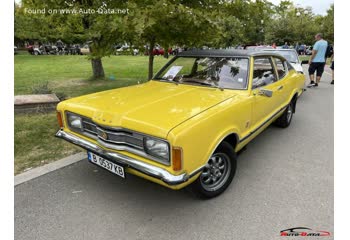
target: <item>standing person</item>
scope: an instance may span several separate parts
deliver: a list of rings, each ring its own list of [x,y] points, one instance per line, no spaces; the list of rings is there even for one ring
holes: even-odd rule
[[[300,48],[298,41],[295,46],[296,53],[297,52],[299,52],[299,48]]]
[[[330,67],[332,70],[332,79],[331,84],[334,85],[334,51],[333,49],[333,53],[331,57],[331,63]]]
[[[319,33],[315,35],[315,38],[316,42],[313,47],[312,54],[309,61],[309,67],[308,72],[309,70],[310,84],[306,87],[317,87],[321,79],[322,75],[323,74],[326,61],[325,54],[326,56],[327,48],[328,44],[327,41],[323,40],[322,35],[323,34]],[[316,71],[316,83],[314,80],[314,75]]]
[[[282,49],[289,49],[288,42],[284,42],[286,43],[282,46]]]
[[[305,48],[306,50],[305,44],[302,44],[299,49],[299,55],[305,55]]]
[[[276,44],[275,41],[272,45],[272,48],[276,49]]]

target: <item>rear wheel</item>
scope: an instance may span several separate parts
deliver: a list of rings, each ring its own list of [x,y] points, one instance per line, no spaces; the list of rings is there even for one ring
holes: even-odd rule
[[[293,99],[288,105],[283,114],[275,121],[275,125],[282,128],[285,128],[289,126],[292,120],[293,115],[295,111],[296,105],[296,98],[295,100]]]
[[[235,174],[236,170],[236,155],[234,151],[232,146],[226,142],[222,142],[215,151],[210,158],[203,170],[200,176],[190,186],[190,190],[200,198],[206,198],[206,199],[215,197],[219,195],[226,190],[226,189],[230,184]]]

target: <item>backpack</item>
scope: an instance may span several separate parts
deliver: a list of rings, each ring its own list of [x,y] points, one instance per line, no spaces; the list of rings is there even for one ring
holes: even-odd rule
[[[333,51],[333,47],[330,43],[329,45],[328,43],[325,55],[325,58],[329,58],[333,55],[334,49]]]

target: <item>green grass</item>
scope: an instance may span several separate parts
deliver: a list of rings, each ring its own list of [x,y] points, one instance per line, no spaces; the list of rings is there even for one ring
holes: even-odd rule
[[[79,96],[85,94],[131,85],[147,81],[148,67],[148,58],[145,56],[113,56],[102,59],[106,76],[106,80],[89,80],[92,74],[91,63],[87,60],[86,56],[35,56],[22,54],[24,55],[15,55],[15,85],[14,89],[15,95],[24,94],[31,94],[33,86],[48,82],[48,86],[56,93],[62,93],[69,97]],[[55,113],[47,114],[16,114],[14,130],[15,137],[15,175],[28,169],[42,165],[62,158],[82,150],[81,149],[60,139],[54,137],[58,127]],[[154,67],[155,72],[169,60],[162,57],[155,57]],[[113,77],[116,80],[108,80]]]
[[[305,60],[309,60],[310,58],[310,56],[308,55],[302,55],[304,56],[299,56],[299,58],[301,61]],[[326,64],[329,65],[331,62],[330,58],[327,58]]]
[[[54,135],[58,129],[55,112],[49,114],[19,115],[15,116],[14,126],[15,136],[14,144],[15,164],[15,175],[25,170],[51,162],[77,152],[82,151],[79,148],[74,146],[54,137]]]
[[[148,67],[148,60],[147,56],[114,56],[103,58],[103,65],[105,70],[106,80],[90,80],[92,73],[91,65],[86,56],[61,56],[49,55],[43,56],[21,55],[15,55],[15,95],[24,94],[30,94],[33,86],[49,81],[49,87],[55,92],[62,92],[71,97],[77,96],[98,91],[136,84],[137,82],[141,83],[147,81]],[[154,66],[155,72],[169,60],[162,57],[155,57],[155,61]]]

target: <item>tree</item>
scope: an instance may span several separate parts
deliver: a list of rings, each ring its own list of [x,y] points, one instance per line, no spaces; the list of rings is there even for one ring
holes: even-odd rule
[[[324,35],[324,38],[329,41],[333,43],[334,41],[334,4],[331,4],[330,8],[327,10],[327,14],[323,19],[323,29],[322,31]]]
[[[322,16],[315,16],[312,11],[310,7],[305,8],[299,7],[294,6],[290,1],[282,1],[281,3],[273,8],[274,12],[270,21],[267,27],[267,33],[266,38],[268,42],[275,42],[278,44],[282,44],[287,41],[290,44],[303,43],[308,44],[312,44],[314,41],[314,37],[316,33],[321,31],[319,22]]]
[[[216,24],[213,20],[213,12],[215,8],[215,1],[194,1],[172,0],[149,0],[147,1],[136,1],[139,11],[139,17],[138,19],[141,23],[142,29],[138,32],[141,32],[139,39],[143,42],[147,43],[148,47],[149,61],[149,70],[148,77],[150,80],[153,76],[153,64],[154,58],[153,53],[153,49],[157,43],[164,47],[166,52],[169,46],[176,45],[191,47],[199,46],[208,42],[215,36],[217,29]]]
[[[49,36],[56,39],[63,39],[67,42],[72,42],[77,41],[90,43],[90,53],[89,58],[92,64],[93,78],[104,78],[104,71],[102,63],[102,58],[113,53],[113,46],[118,39],[121,39],[126,14],[106,14],[107,9],[120,9],[127,8],[127,2],[120,0],[58,0],[54,1],[38,0],[23,0],[21,4],[21,10],[18,10],[19,16],[16,18],[22,23],[15,25],[24,27],[16,32],[30,37],[32,30],[36,28],[41,29],[33,35],[41,40],[47,40]],[[26,9],[46,9],[45,14],[34,14],[26,15]],[[33,19],[31,22],[38,20],[37,25],[27,24],[23,24],[23,19]],[[46,32],[45,36],[42,32]]]

